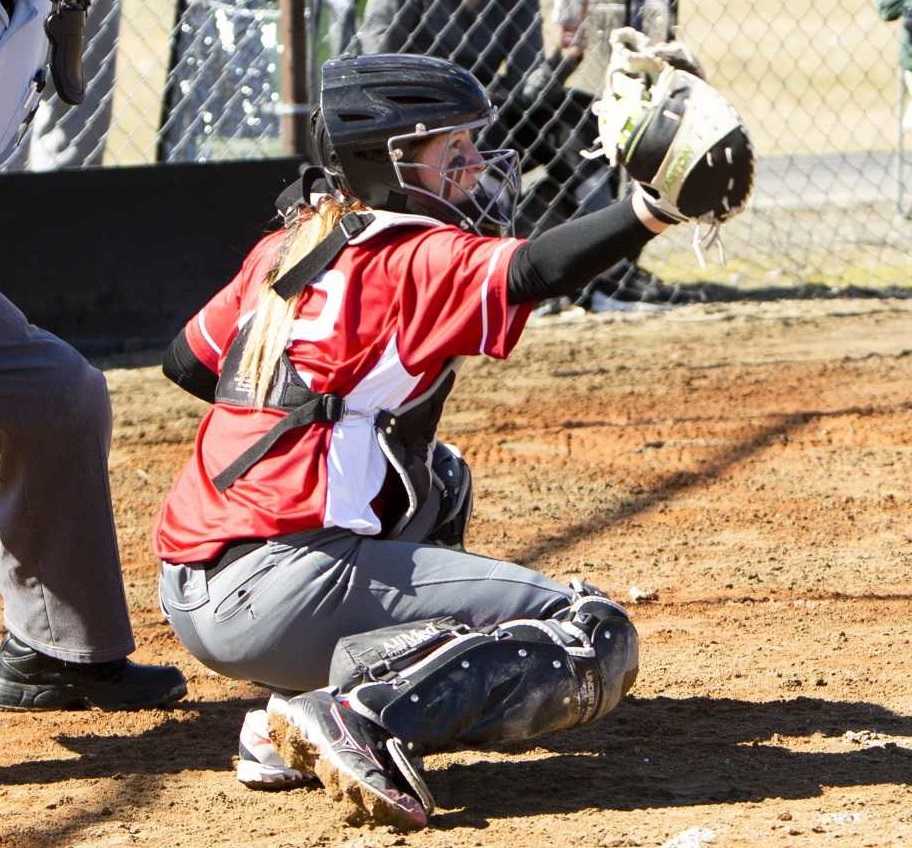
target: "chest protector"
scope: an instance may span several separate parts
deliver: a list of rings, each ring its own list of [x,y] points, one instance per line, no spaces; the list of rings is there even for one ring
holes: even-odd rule
[[[450,361],[427,391],[394,409],[377,411],[373,422],[378,443],[405,492],[401,513],[394,517],[387,534],[391,538],[401,535],[431,492],[433,477],[431,466],[436,440],[436,432],[446,399],[452,389],[460,359]],[[217,489],[222,493],[265,456],[285,433],[314,423],[342,421],[346,413],[345,398],[337,394],[314,392],[305,384],[290,361],[287,352],[283,352],[276,367],[264,404],[266,408],[282,411],[285,415],[278,423],[212,479]],[[380,222],[380,227],[368,229],[375,219],[375,215],[349,213],[323,242],[275,284],[275,291],[287,299],[299,293],[327,267],[351,240],[371,237],[380,229],[400,225],[433,225],[439,222],[414,216],[393,216]],[[254,409],[252,386],[239,375],[239,367],[251,324],[249,322],[237,335],[226,356],[215,391],[215,402]]]

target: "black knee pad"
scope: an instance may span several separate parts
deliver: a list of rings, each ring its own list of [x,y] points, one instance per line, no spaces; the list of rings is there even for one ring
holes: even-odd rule
[[[576,724],[580,714],[578,687],[572,663],[561,646],[532,626],[525,633],[518,623],[511,630],[499,629],[492,634],[469,632],[452,639],[391,680],[368,682],[357,686],[346,696],[355,710],[378,723],[403,742],[411,755],[526,739]]]
[[[450,445],[438,442],[435,447],[432,459],[432,470],[436,483],[440,489],[441,505],[437,522],[426,541],[448,547],[462,549],[473,506],[472,477],[470,468],[456,448]]]
[[[624,609],[604,596],[586,595],[575,600],[563,617],[562,625],[567,632],[580,634],[582,644],[587,647],[580,657],[580,672],[591,674],[600,689],[593,714],[583,721],[594,720],[610,712],[633,686],[638,673],[638,635],[635,627]]]

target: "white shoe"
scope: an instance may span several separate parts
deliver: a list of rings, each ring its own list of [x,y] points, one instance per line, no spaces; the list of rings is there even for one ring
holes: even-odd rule
[[[636,301],[624,301],[596,290],[591,293],[589,312],[593,313],[622,312],[626,313],[635,312],[660,312],[669,308],[665,305]]]
[[[537,319],[545,318],[558,315],[571,306],[571,302],[569,298],[565,297],[559,297],[555,298],[548,298],[542,301],[531,313],[531,317]]]
[[[286,766],[269,736],[268,717],[266,710],[250,710],[246,715],[239,737],[239,757],[236,768],[236,778],[246,786],[253,789],[285,789],[299,786],[312,775],[306,775],[299,770]]]

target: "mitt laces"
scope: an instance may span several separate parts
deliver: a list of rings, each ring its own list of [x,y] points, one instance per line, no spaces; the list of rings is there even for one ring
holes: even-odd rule
[[[704,271],[707,267],[705,252],[715,245],[717,247],[720,265],[726,265],[726,256],[723,242],[721,236],[721,228],[722,222],[716,219],[711,219],[707,221],[695,220],[691,245],[699,265]]]

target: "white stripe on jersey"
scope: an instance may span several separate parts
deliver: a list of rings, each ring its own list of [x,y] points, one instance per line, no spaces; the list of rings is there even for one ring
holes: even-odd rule
[[[376,365],[345,398],[347,409],[353,410],[333,426],[327,461],[327,490],[323,525],[350,529],[357,533],[372,535],[380,532],[382,523],[369,505],[379,492],[385,478],[387,463],[374,431],[374,414],[381,409],[396,409],[414,390],[423,375],[409,375],[399,357],[395,333]]]
[[[481,303],[482,333],[479,354],[486,354],[489,321],[488,318],[488,306],[487,302],[489,285],[490,280],[496,267],[501,253],[506,246],[513,243],[515,239],[509,239],[501,243],[493,252],[489,260],[485,278],[482,283],[480,290]]]
[[[202,337],[206,342],[214,351],[217,355],[221,356],[222,349],[214,340],[207,329],[204,316],[205,310],[203,309],[197,314],[197,321]]]

